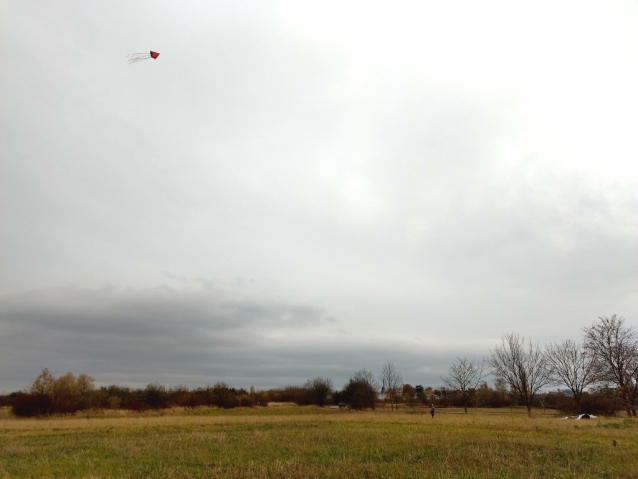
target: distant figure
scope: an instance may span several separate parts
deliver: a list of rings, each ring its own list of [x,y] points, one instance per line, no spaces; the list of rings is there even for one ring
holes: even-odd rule
[[[432,418],[434,418],[435,412],[435,406],[436,405],[432,404],[430,410],[430,411]]]

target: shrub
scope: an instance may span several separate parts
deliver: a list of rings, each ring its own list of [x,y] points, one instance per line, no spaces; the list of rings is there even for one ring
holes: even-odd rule
[[[354,409],[363,409],[368,408],[375,409],[378,386],[374,380],[372,373],[364,370],[354,373],[345,386],[343,392],[343,397],[350,405]]]
[[[218,383],[213,386],[212,392],[213,400],[214,405],[220,408],[225,408],[225,409],[237,407],[241,404],[240,403],[238,396],[235,391],[230,388],[227,384],[223,383]]]
[[[317,377],[313,379],[309,379],[304,386],[305,392],[305,403],[317,405],[322,407],[326,405],[332,393],[333,387],[332,381],[328,378]]]
[[[11,394],[5,395],[0,396],[0,406],[6,406],[11,407],[16,397],[24,393],[18,392],[12,392]]]
[[[86,404],[80,401],[66,400],[60,400],[55,403],[54,408],[54,412],[58,413],[67,414],[72,414],[78,411],[78,410],[82,410],[86,408]]]
[[[261,391],[257,393],[256,394],[256,404],[263,407],[267,407],[268,405],[268,395],[265,391]]]
[[[143,401],[137,400],[132,400],[128,405],[128,409],[134,411],[141,412],[146,411],[150,409],[149,405]]]
[[[620,397],[612,390],[604,389],[592,394],[584,394],[581,400],[581,413],[589,413],[597,415],[613,416],[617,411],[625,409]]]
[[[616,394],[614,390],[606,388],[602,388],[598,390],[583,394],[579,409],[577,409],[575,401],[572,397],[564,397],[561,401],[556,403],[554,407],[564,414],[573,415],[584,413],[607,416],[613,416],[617,411],[625,409],[620,397]]]
[[[152,383],[147,385],[142,395],[142,402],[146,403],[150,408],[157,409],[164,409],[169,407],[168,400],[168,394],[164,386],[156,383]]]
[[[308,392],[306,388],[299,386],[291,386],[289,385],[284,388],[280,388],[268,390],[268,398],[270,402],[293,402],[299,405],[305,405],[310,404]]]
[[[44,394],[18,394],[14,399],[12,407],[12,411],[14,415],[22,417],[31,417],[49,415],[53,412],[53,402],[51,396]]]

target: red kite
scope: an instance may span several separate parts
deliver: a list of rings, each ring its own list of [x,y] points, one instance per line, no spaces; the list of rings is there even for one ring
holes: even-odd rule
[[[127,55],[128,59],[127,63],[131,64],[137,62],[149,59],[157,59],[157,58],[160,54],[159,52],[151,51],[147,53],[135,53]]]

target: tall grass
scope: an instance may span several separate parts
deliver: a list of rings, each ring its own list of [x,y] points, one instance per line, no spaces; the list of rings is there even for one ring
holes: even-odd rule
[[[185,478],[314,478],[362,477],[379,478],[471,478],[490,477],[513,478],[638,478],[638,422],[626,419],[600,419],[588,421],[569,421],[550,416],[536,416],[530,419],[520,414],[453,414],[443,410],[433,419],[424,414],[355,412],[313,408],[282,407],[261,409],[244,414],[209,411],[200,415],[179,411],[161,416],[141,415],[54,418],[43,420],[19,420],[8,418],[0,419],[0,477]]]

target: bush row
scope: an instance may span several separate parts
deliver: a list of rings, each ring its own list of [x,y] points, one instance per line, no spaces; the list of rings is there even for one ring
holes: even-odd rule
[[[4,404],[11,406],[14,414],[23,417],[28,417],[49,415],[54,413],[71,414],[84,409],[126,409],[136,411],[143,411],[153,409],[162,409],[179,406],[191,408],[199,406],[214,406],[222,408],[266,406],[268,401],[265,393],[233,388],[223,383],[218,383],[211,387],[199,388],[193,390],[183,387],[168,389],[158,384],[149,384],[145,389],[135,389],[114,385],[85,392],[82,396],[61,397],[49,394],[35,393],[15,393],[4,397]]]
[[[204,388],[190,389],[181,386],[169,389],[158,383],[153,383],[140,390],[117,385],[95,388],[91,377],[84,374],[75,377],[71,372],[55,379],[45,368],[27,392],[13,393],[7,396],[0,396],[0,405],[11,406],[15,415],[25,417],[49,415],[54,413],[71,414],[81,410],[93,408],[106,409],[126,409],[136,411],[181,407],[213,406],[223,408],[267,406],[269,402],[288,402],[300,405],[346,405],[356,409],[375,408],[376,404],[386,400],[370,372],[363,370],[354,374],[341,390],[336,390],[330,379],[320,377],[308,380],[303,386],[290,386],[262,391],[236,389],[222,382]],[[536,406],[558,410],[565,414],[576,414],[584,412],[599,415],[611,415],[623,408],[623,403],[616,390],[609,388],[599,388],[585,393],[578,411],[574,400],[559,391],[539,394],[536,398]],[[445,388],[435,389],[404,384],[393,398],[394,403],[403,403],[410,407],[422,404],[436,403],[440,407],[464,407],[464,398],[460,392]],[[501,383],[493,390],[484,381],[481,386],[473,391],[468,406],[473,407],[487,407],[496,408],[517,406],[517,396],[512,394]]]

